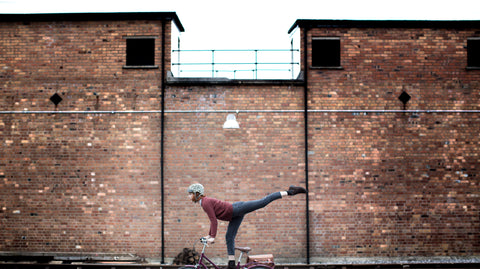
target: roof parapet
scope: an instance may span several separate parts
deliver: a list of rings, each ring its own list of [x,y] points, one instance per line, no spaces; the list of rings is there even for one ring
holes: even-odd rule
[[[116,20],[173,20],[180,32],[184,32],[185,30],[178,17],[175,12],[129,12],[107,13],[99,13],[94,13],[22,13],[0,14],[0,22],[18,22],[22,21],[26,22],[64,21],[93,21]]]
[[[305,28],[459,28],[463,29],[468,28],[480,28],[480,20],[444,20],[440,21],[426,20],[325,20],[303,19],[298,19],[291,27],[288,31],[289,35],[296,27]]]

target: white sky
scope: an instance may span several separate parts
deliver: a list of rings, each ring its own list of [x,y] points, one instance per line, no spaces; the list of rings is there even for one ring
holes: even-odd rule
[[[480,20],[480,0],[375,0],[234,0],[128,0],[83,0],[79,1],[65,0],[0,0],[0,13],[39,13],[104,12],[136,12],[145,11],[156,12],[175,11],[186,31],[181,34],[181,49],[290,49],[290,37],[287,32],[297,19],[336,19],[401,20]]]

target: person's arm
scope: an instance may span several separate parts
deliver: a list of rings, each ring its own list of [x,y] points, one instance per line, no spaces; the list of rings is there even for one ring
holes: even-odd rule
[[[210,221],[210,226],[209,237],[214,239],[216,236],[217,231],[218,223],[213,207],[211,202],[209,200],[208,202],[204,200],[203,202],[202,200],[202,207],[206,213]]]

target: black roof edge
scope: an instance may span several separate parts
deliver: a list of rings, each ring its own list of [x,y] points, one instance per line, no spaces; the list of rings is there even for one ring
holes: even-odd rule
[[[228,85],[234,86],[236,85],[251,86],[272,85],[285,86],[300,86],[304,85],[303,79],[239,79],[217,78],[194,78],[196,77],[188,78],[181,78],[171,77],[167,79],[166,84],[168,86],[210,86],[219,85],[223,86]]]
[[[291,27],[288,32],[290,34],[296,27],[305,28],[480,28],[480,20],[404,20],[324,20],[302,19],[298,19]]]
[[[173,20],[180,32],[184,32],[185,30],[176,13],[177,12],[104,12],[106,13],[99,12],[94,12],[90,13],[20,13],[0,14],[0,22],[35,22],[58,21],[93,21],[116,20]]]

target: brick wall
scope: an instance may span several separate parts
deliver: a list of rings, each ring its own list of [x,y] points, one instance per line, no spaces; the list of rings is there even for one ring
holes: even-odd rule
[[[0,114],[0,214],[4,233],[0,233],[0,251],[130,253],[145,257],[161,257],[161,189],[160,162],[161,120],[159,111],[161,98],[161,69],[125,69],[125,35],[161,35],[161,24],[150,21],[0,23],[0,58],[0,107],[2,111],[116,111],[120,113],[58,114]],[[477,113],[384,113],[310,112],[309,119],[310,254],[315,262],[341,258],[479,255],[478,151],[480,119]],[[303,112],[280,112],[280,110],[303,110],[303,86],[293,83],[167,84],[165,96],[165,237],[166,259],[171,258],[208,232],[209,221],[201,208],[188,200],[185,189],[193,182],[203,182],[209,195],[230,201],[257,199],[270,192],[286,189],[290,184],[305,185],[304,132]],[[342,38],[342,70],[308,69],[309,109],[403,109],[398,97],[405,90],[411,97],[406,109],[478,109],[479,71],[466,71],[466,38],[477,34],[475,30],[415,29],[328,29],[310,29],[309,36],[334,36]],[[266,208],[247,216],[239,232],[236,245],[250,245],[255,253],[273,253],[279,261],[305,262],[306,253],[306,206],[304,197],[297,196],[278,201]],[[191,113],[183,110],[274,110],[278,112],[241,112],[236,116],[241,128],[234,130],[221,129],[228,113]],[[208,251],[212,257],[225,258],[224,238],[226,223],[220,222],[217,243]],[[56,92],[64,99],[56,108],[48,99]],[[156,62],[161,63],[161,41],[157,38]],[[166,29],[167,41],[171,26],[168,22]]]
[[[403,104],[397,100],[402,91],[406,91],[412,98],[408,104],[407,109],[452,109],[478,109],[478,96],[474,91],[480,87],[478,70],[466,70],[467,64],[467,38],[478,36],[478,31],[474,30],[437,29],[371,28],[353,28],[347,29],[318,28],[308,31],[308,40],[309,55],[311,55],[311,37],[339,37],[341,44],[341,63],[343,70],[313,69],[309,70],[309,86],[311,90],[310,103],[312,109],[403,109]]]
[[[2,139],[0,170],[2,230],[6,231],[0,235],[0,251],[95,253],[131,253],[148,257],[159,256],[161,244],[160,177],[160,114],[76,114],[61,114],[1,114],[0,119],[0,131]],[[0,107],[2,111],[125,111],[160,110],[161,90],[161,69],[125,69],[125,36],[157,36],[155,62],[161,64],[161,22],[129,20],[125,21],[96,21],[0,23],[1,59],[0,63],[1,91]],[[166,21],[166,51],[169,50],[171,22]],[[56,92],[62,99],[57,107],[48,99]],[[166,54],[166,63],[170,62],[170,56]]]
[[[177,254],[184,247],[191,247],[197,239],[208,234],[209,220],[199,205],[188,200],[186,190],[191,183],[200,182],[205,186],[207,195],[232,202],[258,199],[271,192],[287,189],[290,184],[304,185],[303,117],[302,113],[238,113],[237,120],[242,128],[231,130],[221,128],[226,119],[227,113],[174,113],[167,115],[166,151],[167,207],[167,248],[169,255]],[[255,253],[274,253],[279,258],[303,259],[306,255],[305,246],[305,204],[304,197],[297,197],[277,201],[265,209],[249,214],[245,219],[240,229],[236,242],[238,246],[247,245],[253,248]],[[226,109],[235,110],[301,109],[302,99],[302,88],[292,86],[204,86],[202,87],[169,87],[167,98],[168,110],[221,110]],[[220,222],[216,244],[209,249],[209,255],[226,259],[225,234],[227,223]]]
[[[420,256],[479,255],[478,183],[478,133],[480,129],[478,113],[383,113],[382,110],[400,110],[404,108],[398,97],[405,91],[412,97],[405,108],[411,110],[477,110],[479,105],[480,71],[466,69],[466,42],[469,37],[478,36],[478,31],[442,29],[317,28],[308,31],[309,53],[312,37],[340,37],[342,70],[310,68],[308,77],[310,98],[309,109],[368,109],[380,111],[371,113],[310,113],[309,137],[312,234],[312,256],[321,261],[329,257],[363,257],[382,256],[387,257]]]
[[[384,256],[388,257],[478,255],[478,178],[478,150],[475,146],[478,142],[479,117],[475,114],[421,114],[417,116],[397,114],[383,114],[353,115],[348,112],[332,115],[316,115],[312,117],[311,132],[311,167],[310,176],[312,207],[311,215],[312,219],[315,257],[364,256]]]
[[[158,117],[146,115],[137,116],[128,114],[122,115],[45,115],[16,115],[2,116],[1,121],[3,141],[1,163],[2,226],[5,232],[1,236],[1,251],[58,252],[134,253],[141,255],[151,255],[160,248],[156,243],[160,237],[159,223],[161,214],[159,210],[159,130]],[[150,249],[139,248],[148,242]]]

